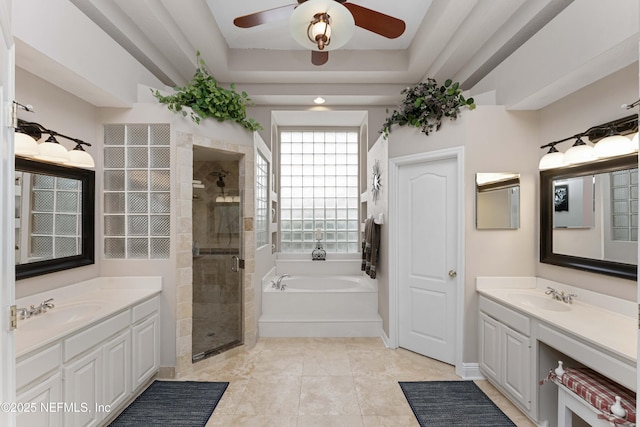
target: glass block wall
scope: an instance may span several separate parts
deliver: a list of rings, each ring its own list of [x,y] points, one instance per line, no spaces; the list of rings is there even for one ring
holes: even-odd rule
[[[82,229],[81,218],[81,186],[79,180],[36,174],[32,174],[31,199],[32,212],[31,217],[30,248],[29,260],[40,260],[78,255],[80,251]]]
[[[611,189],[612,237],[614,241],[638,241],[638,169],[611,172]]]
[[[104,258],[117,259],[157,259],[170,258],[170,210],[171,204],[170,181],[170,128],[168,124],[117,124],[104,126]]]
[[[358,214],[359,193],[358,188],[358,131],[331,131],[283,131],[280,135],[280,235],[282,252],[296,252],[309,253],[313,250],[316,240],[316,229],[321,229],[323,243],[327,252],[355,253],[359,251]]]
[[[256,214],[255,220],[256,244],[258,248],[269,243],[268,238],[268,181],[269,172],[268,169],[268,163],[264,156],[258,151],[256,159],[256,198],[255,202]]]

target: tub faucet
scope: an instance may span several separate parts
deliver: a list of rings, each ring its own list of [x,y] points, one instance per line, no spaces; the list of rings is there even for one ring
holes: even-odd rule
[[[272,279],[271,284],[272,282],[272,287],[279,290],[284,288],[285,285],[282,284],[282,280],[286,277],[290,277],[290,275],[288,274],[284,274],[280,276],[274,281]]]

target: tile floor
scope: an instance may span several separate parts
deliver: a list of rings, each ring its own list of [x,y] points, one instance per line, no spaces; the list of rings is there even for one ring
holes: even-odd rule
[[[218,362],[181,380],[229,381],[229,387],[208,422],[207,427],[370,427],[376,426],[401,427],[419,426],[399,386],[397,381],[459,380],[452,366],[424,357],[403,349],[393,350],[387,349],[379,338],[264,338],[251,350],[229,359]],[[486,381],[476,381],[489,396],[518,426],[534,426],[524,415]]]

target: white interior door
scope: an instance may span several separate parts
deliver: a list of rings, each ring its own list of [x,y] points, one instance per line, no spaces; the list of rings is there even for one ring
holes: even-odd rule
[[[398,244],[398,342],[399,346],[450,364],[455,364],[456,348],[456,295],[459,280],[456,272],[458,256],[458,213],[458,178],[456,157],[399,166],[398,174],[399,191],[398,196]]]
[[[14,242],[15,237],[14,222],[14,179],[13,130],[9,122],[12,103],[14,96],[14,47],[11,26],[11,0],[0,0],[0,183],[1,192],[0,211],[0,243],[0,272],[1,276],[0,281],[0,402],[10,403],[15,401],[15,358],[14,333],[9,328],[9,316],[10,306],[14,304],[15,291]],[[15,415],[8,411],[0,410],[0,426],[15,426]]]

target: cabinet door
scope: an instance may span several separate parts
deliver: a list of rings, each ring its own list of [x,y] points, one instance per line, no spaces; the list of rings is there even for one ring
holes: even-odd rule
[[[104,407],[99,409],[107,412],[115,408],[126,401],[130,395],[131,391],[131,335],[128,328],[103,346],[103,402]]]
[[[498,382],[500,381],[500,368],[501,358],[500,337],[501,325],[494,319],[481,312],[479,329],[480,339],[480,368],[483,373],[492,379]]]
[[[58,406],[63,402],[62,395],[62,378],[59,371],[49,378],[35,386],[24,391],[17,396],[17,401],[30,410],[26,411],[18,412],[16,419],[16,425],[19,427],[31,427],[35,426],[44,427],[55,427],[62,426],[62,419],[63,409]]]
[[[515,398],[528,410],[531,406],[530,395],[530,368],[530,338],[523,335],[513,330],[506,326],[502,325],[502,353],[503,357],[502,372],[502,384],[509,393]]]
[[[140,323],[133,326],[132,331],[132,373],[133,387],[134,391],[144,384],[153,375],[159,370],[159,316],[155,314]]]
[[[96,410],[102,402],[102,346],[75,361],[68,364],[63,368],[64,388],[64,401],[67,406],[64,412],[64,427],[97,426],[105,413]]]

